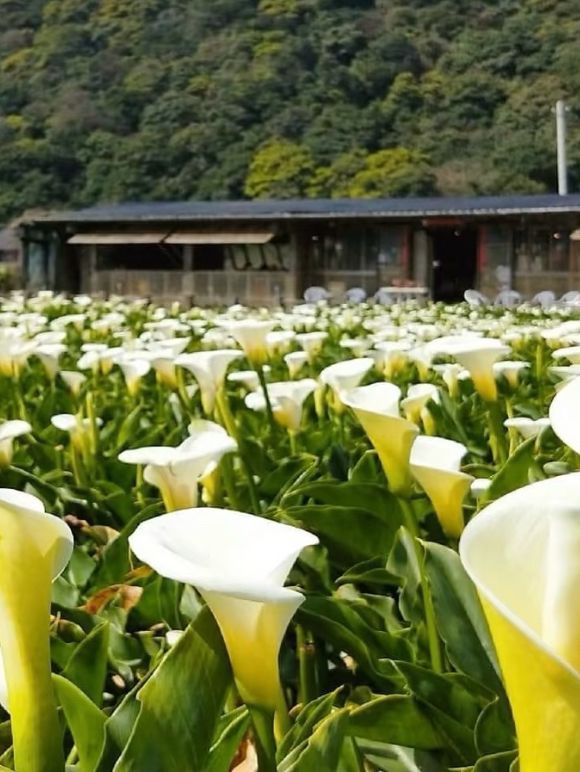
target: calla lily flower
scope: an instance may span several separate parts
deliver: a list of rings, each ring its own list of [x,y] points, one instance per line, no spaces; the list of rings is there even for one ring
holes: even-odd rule
[[[347,338],[343,338],[339,344],[342,348],[345,348],[351,351],[353,356],[363,359],[371,347],[371,342],[365,338],[359,338],[353,339]]]
[[[37,346],[34,353],[40,360],[47,374],[51,380],[54,380],[59,370],[59,362],[60,358],[67,350],[65,345],[61,343],[47,343],[42,345]]]
[[[247,319],[249,320],[229,321],[221,321],[220,324],[238,343],[243,350],[247,358],[253,365],[259,366],[268,360],[268,346],[267,337],[276,323],[272,321]]]
[[[509,429],[514,429],[520,434],[523,439],[528,439],[532,437],[536,437],[541,431],[551,425],[550,418],[543,418],[535,420],[525,417],[517,417],[504,420],[504,426]]]
[[[431,501],[444,532],[451,538],[459,538],[464,526],[463,501],[473,482],[473,477],[460,471],[461,460],[468,450],[462,443],[438,437],[419,436],[415,441],[411,450],[410,465],[412,473]]]
[[[400,417],[399,410],[400,389],[392,383],[377,383],[356,388],[341,397],[344,404],[353,410],[378,454],[390,487],[395,494],[407,495],[411,488],[411,476],[409,466],[411,447],[419,431],[415,424]]]
[[[275,354],[285,353],[289,348],[296,334],[293,330],[280,330],[267,333],[266,338],[266,342],[268,353],[272,355]]]
[[[151,365],[155,371],[156,375],[157,381],[162,384],[173,390],[178,389],[178,383],[175,365],[175,359],[177,355],[171,353],[157,352],[151,356]]]
[[[318,331],[313,331],[311,332],[301,333],[296,335],[296,342],[300,345],[307,355],[309,362],[313,362],[322,349],[324,342],[328,336],[328,332]]]
[[[553,366],[549,368],[549,372],[559,378],[563,382],[556,386],[557,389],[561,388],[568,382],[576,378],[580,377],[580,365],[569,365],[567,366]]]
[[[259,388],[260,384],[259,377],[255,370],[244,370],[242,371],[235,371],[227,375],[227,381],[231,383],[242,383],[248,390],[253,391]]]
[[[419,425],[424,418],[429,425],[430,416],[425,408],[430,401],[439,402],[439,390],[435,385],[426,383],[420,383],[409,386],[406,398],[401,401],[401,407],[407,419],[418,425]]]
[[[377,343],[375,347],[379,354],[382,368],[386,378],[392,378],[402,369],[403,369],[409,358],[409,354],[412,344],[408,341],[382,341]]]
[[[62,738],[52,686],[49,638],[49,620],[52,581],[64,570],[72,554],[73,538],[70,529],[62,519],[46,513],[42,502],[32,495],[0,488],[0,560],[2,567],[0,582],[0,649],[6,690],[2,700],[11,714],[15,769],[33,772],[61,772],[64,768]]]
[[[220,509],[204,508],[187,510],[155,518],[140,525],[130,538],[130,546],[136,556],[162,576],[193,586],[201,593],[214,615],[223,635],[240,695],[247,704],[274,712],[279,702],[280,692],[278,657],[282,640],[292,616],[305,598],[298,592],[283,586],[289,572],[302,549],[318,543],[318,539],[306,531],[249,514]]]
[[[72,446],[78,452],[86,459],[90,454],[91,442],[91,435],[93,428],[91,420],[88,417],[83,419],[76,415],[68,414],[59,414],[51,417],[51,423],[56,428],[69,434]],[[102,425],[102,420],[97,418],[97,425]]]
[[[467,525],[460,543],[460,555],[466,570],[476,585],[490,626],[513,712],[519,741],[521,772],[576,772],[580,767],[580,628],[577,605],[579,572],[580,530],[580,473],[545,480],[512,492],[486,507]]]
[[[206,414],[211,414],[215,406],[217,393],[223,388],[226,372],[231,363],[243,356],[239,350],[227,350],[204,351],[187,354],[183,354],[176,358],[175,364],[189,370],[197,380],[201,393],[203,408]]]
[[[494,363],[509,353],[510,348],[497,339],[489,338],[471,338],[467,340],[458,339],[458,342],[448,343],[446,347],[446,352],[454,357],[470,374],[476,390],[485,401],[495,401],[497,397],[497,387],[493,367]]]
[[[553,430],[560,440],[577,453],[580,453],[580,378],[575,378],[564,385],[554,398],[550,406],[549,417]]]
[[[336,396],[340,397],[340,395],[358,387],[361,381],[364,377],[374,365],[374,361],[371,357],[366,357],[338,362],[323,369],[320,373],[320,380],[325,384],[332,388]]]
[[[69,371],[61,370],[60,373],[61,378],[74,396],[78,396],[84,383],[87,381],[86,376],[82,373],[75,371]]]
[[[457,399],[459,395],[459,380],[469,378],[469,374],[467,370],[458,363],[447,363],[440,365],[434,365],[433,368],[438,374],[440,374],[446,386],[450,396],[454,399]]]
[[[28,358],[34,351],[37,346],[36,342],[22,339],[16,335],[10,333],[11,327],[2,334],[6,337],[0,337],[0,374],[11,378],[15,378],[19,377],[20,373]]]
[[[151,363],[146,359],[126,356],[117,359],[117,363],[123,373],[125,380],[128,392],[131,397],[135,397],[139,391],[141,383],[141,379],[151,370]]]
[[[476,501],[482,499],[487,493],[492,483],[492,480],[488,478],[475,478],[471,484],[471,494]]]
[[[198,501],[198,487],[202,478],[215,468],[224,455],[237,450],[237,443],[228,435],[212,429],[197,431],[177,447],[152,446],[123,451],[118,457],[121,462],[144,466],[144,480],[159,489],[167,512],[196,506]]]
[[[13,420],[0,424],[0,468],[11,465],[13,454],[13,440],[18,437],[31,432],[32,428],[28,422],[20,420]]]
[[[576,365],[580,365],[580,346],[572,346],[570,347],[566,347],[555,350],[552,354],[552,358],[559,359],[563,358],[568,360],[571,364]]]
[[[516,361],[501,361],[495,363],[493,366],[493,371],[496,377],[501,376],[505,377],[510,387],[514,390],[518,388],[520,376],[524,370],[529,369],[530,366],[528,362]]]
[[[303,405],[306,398],[316,390],[318,385],[314,379],[304,379],[297,381],[286,381],[268,384],[267,387],[275,420],[290,432],[295,433],[299,431],[302,418]],[[262,390],[247,394],[245,401],[246,406],[253,410],[262,411],[267,409],[266,400]]]
[[[288,368],[290,377],[295,378],[308,361],[308,354],[304,351],[298,351],[296,352],[292,352],[284,356],[284,360]]]

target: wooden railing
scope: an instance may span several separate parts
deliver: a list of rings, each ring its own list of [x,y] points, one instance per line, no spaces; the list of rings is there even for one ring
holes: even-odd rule
[[[132,297],[148,297],[160,302],[182,299],[203,306],[227,304],[239,302],[250,305],[274,305],[282,300],[291,301],[296,297],[295,278],[291,272],[263,271],[158,271],[110,270],[94,272],[90,280],[90,291],[94,294],[110,295],[114,294]]]

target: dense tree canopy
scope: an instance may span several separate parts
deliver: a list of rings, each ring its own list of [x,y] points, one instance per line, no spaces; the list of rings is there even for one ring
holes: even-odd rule
[[[551,109],[557,97],[566,97],[571,105],[570,146],[572,185],[580,179],[580,87],[580,22],[576,0],[123,0],[0,0],[0,220],[29,207],[72,205],[127,199],[235,198],[245,196],[357,196],[510,192],[536,192],[555,188],[554,118]]]

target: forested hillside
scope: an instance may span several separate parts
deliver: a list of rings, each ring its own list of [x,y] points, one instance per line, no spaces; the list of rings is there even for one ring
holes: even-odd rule
[[[570,115],[571,185],[580,184],[580,0],[0,0],[0,221],[28,207],[78,205],[107,200],[314,196],[356,196],[509,192],[536,192],[555,188],[554,120],[551,109],[557,97],[565,97],[573,109]]]

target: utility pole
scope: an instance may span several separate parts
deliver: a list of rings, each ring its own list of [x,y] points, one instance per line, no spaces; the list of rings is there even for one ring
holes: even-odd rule
[[[566,116],[567,108],[564,100],[558,100],[556,106],[557,149],[558,167],[558,191],[560,195],[568,195],[568,180],[566,146],[567,133],[566,120]]]

